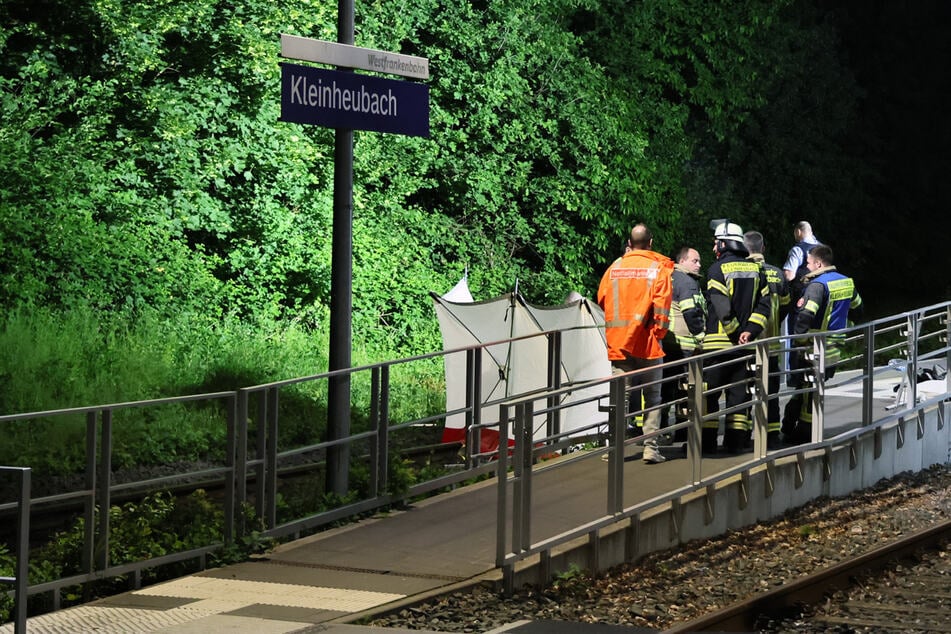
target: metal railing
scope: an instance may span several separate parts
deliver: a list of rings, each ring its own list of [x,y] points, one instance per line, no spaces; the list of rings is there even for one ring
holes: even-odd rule
[[[0,504],[0,513],[24,512],[26,525],[17,537],[17,571],[14,591],[18,615],[26,607],[25,595],[50,593],[54,610],[59,608],[62,589],[111,577],[129,577],[132,588],[139,588],[144,572],[164,564],[191,561],[204,569],[208,556],[246,536],[252,509],[261,537],[294,538],[342,520],[476,479],[498,477],[498,565],[509,571],[518,560],[632,515],[649,506],[677,499],[684,488],[633,508],[623,508],[623,447],[650,437],[626,440],[625,428],[642,411],[619,406],[628,400],[622,376],[560,386],[561,332],[554,331],[218,393],[0,416],[0,426],[45,421],[48,425],[79,421],[84,430],[85,466],[81,486],[45,492],[31,499],[31,491],[21,489],[13,501]],[[754,409],[753,460],[794,453],[803,448],[767,451],[764,419],[768,398],[788,397],[796,391],[785,388],[778,396],[767,394],[769,360],[780,353],[769,344],[778,342],[812,355],[814,383],[799,390],[815,396],[813,438],[808,446],[818,446],[827,440],[822,437],[823,397],[826,390],[858,383],[866,395],[872,395],[879,372],[896,372],[886,364],[890,358],[903,358],[907,403],[912,407],[921,400],[915,377],[923,363],[949,363],[951,352],[947,344],[951,303],[928,307],[846,330],[846,350],[839,367],[859,369],[858,373],[843,374],[833,382],[824,381],[825,334],[794,343],[790,338],[754,342],[746,347],[753,370],[748,383]],[[115,502],[186,483],[219,489],[224,520],[219,542],[143,561],[119,563],[109,561],[110,508]],[[120,482],[114,467],[116,433],[135,418],[148,418],[159,407],[184,407],[187,404],[218,412],[217,424],[225,440],[214,465],[185,469],[162,477],[127,477]],[[531,468],[542,456],[586,446],[607,446],[608,504],[604,516],[563,535],[531,543]],[[73,505],[83,520],[83,554],[78,574],[26,586],[27,555],[23,535],[29,535],[29,516],[56,505]],[[539,389],[482,403],[480,379],[486,349],[539,336],[548,338],[546,376],[538,379]],[[439,362],[449,355],[465,355],[466,406],[447,412],[444,408],[430,415],[393,415],[399,390],[413,389],[405,385],[414,364]],[[391,459],[401,434],[435,437],[447,416],[464,415],[468,436],[450,468],[407,486],[390,481]],[[665,434],[685,428],[688,432],[685,488],[697,490],[748,467],[705,475],[701,459],[700,431],[704,418],[703,373],[717,362],[717,353],[705,353],[669,365],[664,380],[688,384],[687,396],[662,406],[685,406],[691,414],[688,421],[660,431]],[[321,468],[328,448],[347,443],[352,467],[365,470],[364,495],[314,508],[286,508],[294,473],[307,469],[300,478],[320,495]],[[332,379],[345,373],[360,387],[352,410],[365,416],[346,439],[311,440],[325,421],[315,399],[301,399],[301,390],[313,395],[323,391]],[[560,420],[568,407],[601,404],[604,415],[572,430],[561,430]],[[479,435],[491,427],[511,450],[483,450]],[[867,397],[859,429],[882,424]],[[565,405],[563,396],[600,385],[589,397]],[[505,482],[514,482],[511,516]],[[33,473],[34,496],[40,477]],[[945,397],[924,399],[920,405]]]
[[[536,395],[501,404],[501,429],[513,429],[509,452],[499,453],[499,473],[511,468],[511,479],[498,478],[496,563],[510,584],[517,563],[535,555],[550,559],[552,549],[582,537],[593,541],[601,530],[664,504],[678,505],[684,496],[736,476],[747,477],[751,469],[794,454],[801,461],[806,451],[852,445],[860,435],[879,433],[883,425],[910,417],[951,397],[951,348],[948,343],[951,332],[951,303],[942,303],[835,332],[759,340],[738,348],[746,352],[748,403],[707,413],[707,397],[728,386],[709,389],[704,381],[710,369],[723,361],[720,352],[703,353],[670,364],[678,371],[668,372],[664,380],[686,383],[687,395],[675,402],[664,402],[661,407],[686,406],[690,419],[646,435],[628,439],[627,429],[650,409],[630,404],[628,382],[649,370],[639,370],[593,382],[608,385],[609,401],[604,419],[592,422],[592,429],[607,429],[608,448],[591,455],[606,454],[607,501],[603,514],[569,531],[531,541],[532,465],[553,439],[532,433],[531,421],[542,412],[535,409]],[[687,430],[686,459],[683,463],[684,484],[664,494],[624,507],[624,449],[680,430]],[[701,445],[702,424],[747,409],[752,409],[752,449],[747,460],[724,469],[714,464],[706,474]],[[769,399],[785,399],[800,393],[812,397],[812,437],[799,445],[767,448],[767,406]],[[828,437],[825,428],[825,405],[827,392],[858,389],[862,402],[860,417]],[[805,378],[803,387],[784,387],[775,393],[769,393],[770,362],[792,351],[806,355],[810,362],[806,370],[780,369],[771,374],[775,379]],[[826,379],[827,339],[845,334],[844,350],[834,379]],[[929,365],[938,367],[945,376],[929,394],[918,393],[918,370]],[[875,393],[882,373],[894,374],[897,368],[903,373],[900,389]],[[573,387],[566,387],[545,396],[555,396]],[[939,428],[945,423],[939,416]]]

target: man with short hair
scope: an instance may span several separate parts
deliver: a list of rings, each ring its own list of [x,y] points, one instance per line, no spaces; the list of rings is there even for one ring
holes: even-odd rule
[[[815,246],[821,244],[814,234],[811,225],[808,221],[800,221],[794,225],[793,232],[795,243],[789,250],[783,270],[786,281],[791,282],[809,273],[806,267],[806,258],[809,251]]]
[[[787,259],[783,267],[783,273],[787,282],[791,302],[786,321],[784,322],[782,334],[787,335],[791,333],[794,327],[797,303],[805,287],[803,277],[809,273],[806,264],[807,253],[820,243],[814,234],[811,225],[808,221],[799,221],[793,226],[794,246],[788,251]],[[801,362],[796,358],[797,352],[790,350],[785,355],[783,366],[786,370],[796,366]]]
[[[643,430],[646,435],[659,430],[660,416],[662,364],[664,353],[661,342],[668,330],[672,297],[671,277],[674,264],[669,258],[652,250],[652,234],[645,224],[637,224],[632,228],[626,252],[612,264],[604,274],[598,289],[598,302],[605,314],[605,331],[612,373],[621,374],[644,368],[653,368],[631,377],[630,382],[636,387],[642,386],[644,409],[649,410],[644,417]],[[650,465],[666,461],[659,450],[656,437],[644,442],[643,460]]]
[[[687,393],[678,377],[685,371],[685,365],[670,362],[685,359],[693,354],[705,337],[706,315],[706,300],[699,283],[701,262],[697,249],[685,246],[677,251],[672,279],[672,297],[670,327],[663,341],[665,366],[662,399],[664,403],[686,399]],[[688,421],[686,402],[675,405],[675,423]],[[673,441],[682,442],[687,441],[687,430],[683,429],[675,432]],[[667,427],[670,411],[665,407],[661,413],[661,427]]]
[[[790,309],[790,298],[787,281],[781,269],[764,261],[765,241],[763,235],[756,231],[749,231],[744,234],[744,243],[749,252],[748,259],[759,264],[765,272],[770,295],[770,314],[764,334],[765,337],[771,338],[780,336],[781,325]],[[767,404],[767,449],[776,449],[780,447],[780,433],[781,421],[778,395],[780,388],[779,365],[779,351],[783,345],[779,340],[770,344],[770,352],[768,360],[768,379],[767,390],[769,397]]]
[[[807,284],[803,293],[797,304],[798,311],[791,334],[795,335],[844,329],[853,321],[861,317],[863,309],[861,298],[852,279],[836,271],[832,249],[824,244],[812,248],[807,255],[807,267],[809,272],[804,278]],[[784,419],[784,440],[792,444],[810,443],[812,436],[812,397],[810,393],[794,395],[786,405]],[[841,333],[827,336],[825,351],[825,380],[832,379],[840,357],[840,348],[846,336]],[[804,373],[811,369],[811,364],[801,359],[793,369],[799,371],[791,377],[791,385],[799,390],[805,383]]]

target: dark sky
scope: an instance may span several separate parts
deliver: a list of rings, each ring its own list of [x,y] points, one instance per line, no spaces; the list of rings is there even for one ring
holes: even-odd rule
[[[873,263],[863,276],[865,285],[883,285],[876,298],[885,304],[895,300],[897,309],[910,302],[936,302],[951,299],[951,213],[951,108],[947,107],[951,85],[951,2],[934,0],[829,2],[822,5],[834,11],[850,66],[865,94],[861,112],[874,137],[869,158],[878,175],[867,220],[872,223],[874,246]]]

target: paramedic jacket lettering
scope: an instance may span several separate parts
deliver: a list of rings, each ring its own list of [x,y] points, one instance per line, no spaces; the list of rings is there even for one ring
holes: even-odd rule
[[[667,333],[672,295],[671,277],[674,265],[671,259],[651,250],[633,249],[613,262],[603,276],[598,289],[598,302],[605,314],[605,329],[609,359],[614,361],[632,357],[647,359],[663,358],[664,353],[660,342]]]
[[[799,335],[814,332],[842,330],[861,317],[863,307],[861,298],[852,279],[838,272],[835,266],[826,266],[807,274],[804,279],[807,285],[797,305],[799,310],[794,327],[794,334]],[[839,349],[845,338],[845,333],[830,335],[827,341],[826,364],[836,364],[840,356]]]
[[[749,331],[752,339],[757,337],[766,327],[771,311],[770,291],[765,273],[758,263],[747,259],[732,251],[725,251],[708,269],[708,306],[707,333],[703,342],[704,351],[727,349],[737,344],[740,332]]]

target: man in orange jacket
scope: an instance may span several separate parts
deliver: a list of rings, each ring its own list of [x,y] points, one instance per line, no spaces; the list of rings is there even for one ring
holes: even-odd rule
[[[598,302],[605,312],[605,328],[609,359],[614,375],[644,368],[654,368],[630,377],[630,385],[636,388],[643,385],[643,406],[646,411],[643,427],[644,435],[659,430],[663,350],[661,342],[668,330],[672,293],[671,278],[674,266],[669,258],[652,250],[652,233],[643,223],[632,228],[625,254],[614,262],[603,275],[598,291]],[[651,465],[666,460],[659,452],[656,437],[645,441],[643,460]]]

